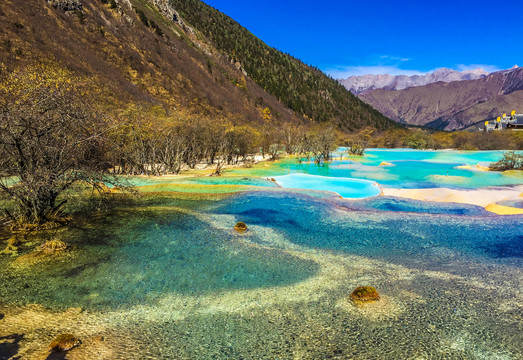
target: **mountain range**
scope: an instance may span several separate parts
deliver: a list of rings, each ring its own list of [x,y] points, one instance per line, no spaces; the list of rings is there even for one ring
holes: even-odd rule
[[[487,76],[489,73],[480,68],[471,70],[459,71],[446,68],[440,68],[433,72],[422,75],[414,75],[410,76],[404,75],[391,75],[387,74],[375,75],[371,74],[367,75],[353,76],[340,80],[340,83],[346,87],[350,91],[355,94],[359,94],[377,89],[394,90],[401,90],[412,87],[421,86],[441,81],[444,82],[449,82],[467,80],[475,80]]]
[[[425,77],[423,81],[431,81],[424,85],[404,87],[409,82],[401,80],[409,77],[396,77],[396,80],[380,88],[376,88],[384,83],[375,82],[364,90],[358,94],[360,98],[388,117],[402,124],[409,125],[423,126],[443,130],[457,130],[466,129],[488,120],[493,120],[497,117],[512,110],[523,111],[523,69],[516,66],[510,69],[487,74],[479,70],[471,72],[438,71]],[[471,80],[466,77],[477,77]],[[451,81],[438,80],[434,79],[446,79]],[[457,76],[458,80],[451,80]],[[368,79],[377,77],[373,75]]]
[[[327,122],[335,124],[341,131],[349,131],[367,126],[384,129],[398,125],[352,94],[336,81],[315,68],[306,65],[297,59],[268,46],[231,18],[198,0],[12,0],[0,2],[0,61],[8,71],[27,63],[46,61],[56,63],[80,76],[92,79],[105,94],[100,101],[117,106],[129,103],[152,107],[160,107],[171,113],[187,113],[211,117],[225,117],[234,123],[258,125],[264,121],[260,111],[269,108],[274,120],[283,123],[306,124]]]

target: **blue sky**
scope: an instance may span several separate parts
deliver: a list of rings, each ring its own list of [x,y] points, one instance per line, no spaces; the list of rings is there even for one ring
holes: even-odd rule
[[[443,67],[459,70],[481,67],[488,71],[509,68],[516,64],[523,65],[523,0],[472,1],[392,0],[355,1],[349,0],[316,1],[306,0],[203,0],[208,4],[230,16],[268,44],[319,68],[337,78],[370,73],[414,74],[427,72]]]

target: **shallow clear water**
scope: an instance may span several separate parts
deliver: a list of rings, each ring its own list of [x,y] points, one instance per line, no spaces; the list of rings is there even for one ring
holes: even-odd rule
[[[173,179],[172,177],[155,177],[151,178],[145,177],[130,177],[129,182],[134,186],[149,186],[174,183],[184,185],[232,185],[249,186],[272,187],[277,187],[277,185],[273,182],[264,178],[248,176],[222,176],[216,177],[200,176],[198,177],[190,177]]]
[[[49,307],[65,308],[77,306],[100,310],[126,305],[153,302],[167,293],[191,294],[196,295],[219,291],[275,286],[282,286],[302,280],[315,273],[316,265],[310,262],[305,262],[299,266],[290,267],[294,259],[290,256],[272,251],[261,251],[234,243],[235,235],[233,231],[217,231],[193,215],[189,215],[174,208],[116,215],[111,225],[112,231],[97,231],[97,235],[107,241],[90,245],[64,268],[45,267],[37,275],[24,275],[24,284],[19,284],[17,289],[9,288],[0,290],[0,297],[10,301],[22,303],[38,303]],[[69,242],[85,247],[91,239],[77,239],[80,234],[75,233]],[[270,256],[269,262],[265,256]]]
[[[0,257],[0,312],[6,316],[0,320],[0,351],[5,336],[16,333],[25,335],[19,350],[23,358],[34,358],[56,333],[73,332],[83,340],[82,346],[71,352],[71,358],[79,359],[106,358],[196,359],[323,358],[394,359],[521,359],[523,336],[523,216],[484,216],[478,208],[430,204],[430,208],[438,214],[416,213],[423,210],[423,203],[404,201],[391,205],[391,199],[351,201],[340,199],[320,199],[280,190],[237,194],[217,201],[167,200],[155,207],[123,209],[110,216],[100,218],[62,234],[64,239],[78,248],[68,257],[33,265]],[[383,298],[377,303],[362,307],[352,304],[348,296],[357,285],[375,285]],[[249,228],[244,235],[237,234],[231,227],[243,220]],[[56,312],[23,306],[32,303],[39,303]],[[85,312],[61,311],[71,307],[83,307]],[[104,342],[91,340],[102,335]]]
[[[66,356],[71,359],[504,359],[523,360],[523,215],[498,216],[472,205],[418,201],[380,196],[376,182],[383,186],[406,188],[440,187],[469,188],[523,184],[522,175],[457,169],[458,165],[496,162],[501,152],[415,151],[405,150],[369,150],[366,157],[337,160],[324,166],[297,163],[294,157],[248,169],[232,169],[223,177],[170,178],[130,178],[143,194],[136,203],[103,216],[75,222],[70,228],[43,236],[61,238],[74,248],[65,255],[37,260],[26,255],[19,257],[0,256],[0,358],[45,359],[48,343],[59,333],[74,333],[83,343]],[[381,301],[361,307],[351,302],[349,294],[359,285],[375,286],[381,295]],[[29,236],[21,252],[26,254],[43,240]],[[238,221],[246,222],[248,231],[239,235],[233,228]],[[520,200],[506,200],[501,205],[522,207]],[[346,199],[318,190],[336,191]],[[8,237],[0,235],[0,243],[3,248]],[[306,190],[288,190],[289,186]],[[193,192],[189,196],[176,192]]]

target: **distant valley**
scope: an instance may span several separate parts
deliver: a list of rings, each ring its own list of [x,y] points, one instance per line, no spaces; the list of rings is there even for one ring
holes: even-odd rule
[[[400,123],[408,125],[424,126],[444,130],[459,130],[468,128],[486,120],[492,120],[504,112],[508,112],[514,109],[520,111],[523,105],[523,69],[516,66],[511,69],[491,73],[478,69],[461,72],[447,69],[441,69],[423,76],[417,75],[413,76],[369,75],[351,77],[340,81],[345,87],[363,100],[388,117]]]

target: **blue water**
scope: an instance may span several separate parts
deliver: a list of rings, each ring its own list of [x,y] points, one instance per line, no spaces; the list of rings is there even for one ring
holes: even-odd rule
[[[174,209],[168,210],[125,213],[117,213],[104,221],[104,226],[85,234],[73,232],[67,240],[69,244],[80,246],[88,251],[63,267],[41,266],[36,274],[31,273],[25,274],[23,283],[10,288],[0,287],[0,298],[18,303],[39,303],[52,308],[65,308],[79,306],[86,308],[102,310],[121,306],[153,301],[167,293],[199,295],[218,291],[286,285],[302,280],[314,274],[317,269],[316,264],[307,261],[296,263],[294,257],[272,251],[261,251],[233,243],[237,235],[230,224],[230,231],[217,231],[195,217]],[[266,261],[266,256],[270,256],[271,261]]]
[[[483,208],[483,207],[471,205],[455,203],[439,203],[427,201],[421,201],[391,197],[381,196],[363,200],[350,202],[346,202],[341,205],[349,209],[368,211],[378,211],[407,212],[434,214],[489,216],[494,215]]]
[[[223,205],[214,210],[224,214],[232,214],[249,223],[269,225],[286,233],[295,243],[308,246],[341,250],[364,256],[372,255],[385,259],[399,261],[408,266],[410,262],[409,253],[417,253],[420,257],[426,250],[426,245],[443,247],[456,250],[466,257],[478,257],[483,261],[489,261],[496,257],[484,249],[511,243],[518,244],[523,243],[523,215],[511,216],[482,216],[487,213],[479,207],[465,205],[430,203],[423,208],[421,201],[402,200],[390,209],[385,204],[390,204],[393,198],[382,198],[361,201],[367,208],[368,212],[350,211],[351,207],[344,199],[313,200],[307,196],[281,193],[248,193],[236,196],[232,199],[224,201]],[[523,266],[523,259],[517,250],[512,259],[517,266]],[[427,262],[438,263],[431,256],[427,253]],[[387,212],[372,211],[373,207]],[[347,211],[336,211],[341,208],[347,208]],[[515,250],[520,245],[514,245]]]

